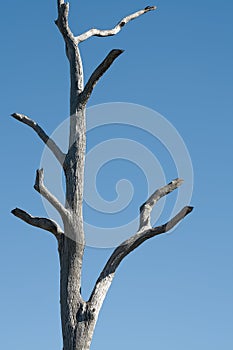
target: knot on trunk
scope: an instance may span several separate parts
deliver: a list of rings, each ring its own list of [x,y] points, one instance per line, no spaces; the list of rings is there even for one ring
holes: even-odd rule
[[[80,322],[89,322],[93,320],[94,320],[94,315],[95,309],[91,309],[91,311],[88,307],[87,304],[81,304],[78,310],[77,315],[77,321]]]

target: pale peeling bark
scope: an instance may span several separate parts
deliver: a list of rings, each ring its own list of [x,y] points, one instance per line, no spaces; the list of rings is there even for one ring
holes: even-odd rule
[[[144,9],[138,11],[132,14],[125,17],[112,29],[106,30],[102,30],[94,28],[93,28],[82,34],[76,37],[77,44],[83,41],[84,41],[93,36],[104,37],[111,36],[115,35],[120,32],[121,29],[129,22],[144,14],[148,12],[156,9],[156,7],[154,6],[148,6]]]
[[[168,231],[183,219],[194,208],[186,206],[173,218],[163,225],[152,228],[150,222],[151,210],[158,200],[180,186],[183,180],[177,178],[165,186],[155,191],[140,208],[140,221],[139,230],[131,237],[118,246],[113,252],[98,278],[88,301],[83,300],[81,293],[81,279],[85,239],[82,208],[83,200],[84,169],[86,146],[86,105],[95,86],[104,73],[108,70],[115,60],[123,51],[119,49],[112,50],[94,71],[84,86],[84,80],[82,62],[78,44],[92,36],[99,36],[103,37],[117,34],[127,23],[146,13],[156,9],[156,6],[149,6],[143,9],[123,18],[113,29],[107,30],[92,29],[76,37],[70,29],[68,19],[70,5],[62,0],[57,0],[58,17],[55,22],[63,37],[70,68],[70,119],[69,148],[67,155],[63,153],[56,144],[43,130],[38,124],[23,114],[13,113],[12,117],[29,126],[35,131],[44,143],[48,146],[63,168],[66,180],[66,202],[64,207],[46,187],[43,180],[44,176],[43,169],[38,169],[34,188],[57,210],[61,217],[64,225],[64,230],[53,220],[41,217],[35,217],[17,207],[11,211],[14,215],[30,225],[38,227],[50,232],[57,238],[60,263],[60,293],[61,317],[63,340],[63,350],[89,350],[98,316],[102,305],[114,277],[116,271],[122,260],[131,252],[148,239]]]

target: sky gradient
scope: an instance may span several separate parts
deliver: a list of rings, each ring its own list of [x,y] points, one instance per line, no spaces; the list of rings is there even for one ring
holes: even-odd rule
[[[109,102],[126,102],[140,104],[157,111],[169,120],[182,136],[191,156],[194,172],[194,189],[191,203],[195,208],[192,214],[187,217],[172,234],[163,235],[147,242],[125,259],[118,271],[100,314],[91,348],[97,350],[137,349],[182,350],[227,350],[233,348],[233,237],[229,222],[232,215],[232,167],[233,63],[233,2],[228,0],[222,2],[206,0],[193,2],[165,0],[149,4],[142,0],[133,2],[120,0],[116,2],[104,0],[90,2],[70,0],[70,24],[73,31],[78,34],[92,27],[109,28],[124,16],[148,5],[157,5],[158,9],[130,23],[117,36],[109,38],[92,38],[81,46],[86,78],[112,48],[121,48],[126,50],[101,80],[92,95],[89,106]],[[9,117],[12,112],[24,113],[35,120],[50,134],[68,115],[69,84],[67,63],[62,39],[54,23],[56,16],[56,1],[43,0],[39,2],[10,0],[1,4],[1,91],[0,146],[2,163],[1,180],[1,245],[0,264],[1,274],[0,323],[0,345],[5,350],[10,350],[14,348],[28,350],[61,349],[61,335],[59,309],[59,270],[56,240],[47,233],[27,225],[13,217],[9,212],[16,206],[27,210],[36,216],[46,216],[45,210],[38,194],[33,189],[35,172],[39,165],[44,146],[32,130]],[[84,264],[83,293],[87,297],[111,250],[105,249],[87,248]],[[169,181],[174,177],[171,167],[171,175],[167,174]],[[146,136],[141,135],[142,141],[147,142]],[[140,186],[136,179],[140,199]],[[114,166],[112,175],[117,171]]]

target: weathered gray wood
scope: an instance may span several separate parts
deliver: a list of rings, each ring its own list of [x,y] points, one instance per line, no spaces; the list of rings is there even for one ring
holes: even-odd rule
[[[69,149],[64,162],[64,169],[66,181],[66,207],[70,214],[69,220],[64,220],[64,230],[65,234],[59,242],[60,271],[60,292],[61,314],[63,341],[63,350],[85,350],[89,349],[85,339],[87,334],[83,319],[85,312],[85,304],[80,293],[81,289],[81,281],[82,265],[85,243],[83,224],[82,204],[83,200],[84,167],[86,144],[86,112],[85,107],[80,101],[80,95],[84,89],[82,61],[79,50],[74,36],[69,27],[68,19],[69,9],[69,5],[62,1],[58,1],[58,17],[55,22],[61,33],[64,39],[66,48],[66,54],[70,64],[70,124]]]
[[[12,210],[11,213],[22,220],[31,225],[48,231],[52,233],[56,236],[59,236],[65,233],[63,231],[60,227],[55,221],[50,219],[38,217],[35,217],[31,215],[22,209],[16,208]]]
[[[64,221],[69,215],[69,213],[54,195],[48,190],[44,184],[43,180],[44,178],[44,173],[43,169],[38,169],[36,173],[36,181],[35,179],[34,189],[39,192],[42,196],[50,202],[50,204],[54,206],[54,207],[59,213],[63,219]]]
[[[74,36],[69,27],[68,17],[69,13],[69,4],[62,1],[58,1],[58,17],[55,22],[61,33],[64,39],[66,48],[66,54],[70,64],[70,83],[71,81],[70,90],[70,115],[77,113],[78,101],[78,95],[82,92],[83,88],[83,71],[82,62],[79,49]],[[75,138],[71,140],[70,145],[71,146],[75,140]],[[73,135],[73,129],[69,129],[71,130],[70,134]]]
[[[107,30],[92,29],[76,37],[70,29],[68,19],[70,5],[62,0],[57,0],[58,17],[55,22],[63,37],[70,68],[70,116],[69,151],[64,155],[57,145],[41,128],[38,124],[26,116],[18,113],[11,114],[14,118],[33,128],[42,140],[51,150],[62,166],[65,174],[66,184],[66,202],[64,207],[46,187],[43,180],[44,174],[42,169],[37,170],[36,180],[34,187],[40,194],[50,202],[59,213],[63,221],[64,229],[63,231],[56,222],[50,219],[35,217],[20,209],[16,208],[11,211],[14,215],[29,224],[43,229],[53,233],[57,237],[60,263],[60,293],[61,317],[63,340],[63,350],[89,350],[100,309],[114,277],[116,271],[122,260],[145,241],[157,235],[167,232],[191,212],[193,208],[188,206],[184,208],[173,218],[163,225],[152,228],[150,222],[151,210],[158,200],[172,191],[182,184],[182,179],[176,179],[165,186],[156,190],[140,208],[140,221],[139,230],[131,237],[119,245],[114,251],[107,262],[98,278],[88,301],[84,300],[81,294],[81,279],[85,239],[82,208],[83,202],[84,172],[86,145],[86,105],[97,82],[123,51],[119,49],[112,50],[95,70],[84,87],[84,80],[82,62],[78,44],[92,36],[109,36],[117,34],[125,24],[150,11],[155,10],[156,6],[149,6],[143,9],[123,18],[113,29]]]
[[[17,120],[31,127],[38,135],[41,139],[52,152],[62,166],[65,158],[65,155],[60,149],[57,145],[44,131],[35,121],[26,116],[22,114],[17,113],[13,113],[11,116]]]
[[[80,101],[82,105],[86,105],[87,102],[90,97],[93,90],[98,81],[101,77],[109,68],[118,56],[122,54],[125,50],[115,49],[111,51],[110,52],[99,66],[98,66],[89,79],[83,91],[80,95]]]
[[[116,271],[122,260],[131,252],[138,247],[144,242],[149,239],[157,235],[162,234],[170,230],[187,215],[193,210],[193,207],[187,206],[182,209],[178,214],[166,223],[160,226],[153,228],[144,227],[141,229],[134,235],[119,245],[114,251],[107,262],[98,279],[95,285],[90,298],[89,301],[93,309],[94,307],[97,313],[100,309],[110,286],[114,277]]]
[[[154,205],[158,202],[159,199],[168,194],[174,190],[178,187],[182,185],[183,181],[183,180],[178,178],[172,181],[168,184],[165,186],[161,188],[156,190],[140,208],[140,221],[139,230],[141,230],[144,228],[151,228],[150,217],[150,215]]]
[[[148,6],[144,9],[138,11],[132,14],[125,17],[121,20],[118,23],[113,29],[106,30],[102,30],[94,28],[93,28],[82,34],[76,37],[77,44],[88,39],[89,38],[93,36],[104,37],[111,36],[115,35],[120,32],[121,29],[129,22],[144,14],[148,12],[156,9],[156,6]]]

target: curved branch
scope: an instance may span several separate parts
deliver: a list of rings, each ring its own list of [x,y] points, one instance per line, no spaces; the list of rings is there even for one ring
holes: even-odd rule
[[[44,184],[43,180],[44,178],[44,173],[43,169],[38,169],[36,173],[36,178],[34,186],[34,189],[41,194],[44,198],[48,200],[51,205],[57,210],[63,219],[66,219],[68,215],[68,211],[67,210],[59,201],[53,194],[51,194]]]
[[[94,28],[93,28],[82,34],[76,37],[77,44],[78,43],[82,42],[93,36],[104,37],[111,36],[115,35],[120,32],[121,29],[129,22],[144,14],[148,12],[156,9],[156,6],[147,6],[147,7],[123,18],[113,29],[106,30],[102,30]]]
[[[88,101],[95,86],[103,74],[107,71],[118,56],[122,54],[125,50],[115,49],[109,52],[109,53],[99,66],[98,66],[92,74],[85,86],[84,90],[83,91],[80,95],[80,102],[85,105]]]
[[[35,121],[26,116],[22,114],[16,113],[11,114],[11,116],[15,119],[29,126],[37,133],[40,138],[47,146],[52,152],[63,168],[63,164],[65,159],[65,155],[60,149],[57,145],[44,131]]]
[[[150,217],[151,212],[154,206],[158,201],[160,199],[164,196],[168,194],[183,184],[183,180],[178,178],[174,180],[173,180],[168,184],[161,188],[156,190],[140,208],[140,220],[139,231],[143,228],[151,228]]]
[[[25,211],[18,208],[16,208],[12,210],[11,213],[25,222],[33,226],[43,229],[52,233],[56,236],[59,236],[64,233],[63,232],[59,225],[54,221],[50,219],[39,217],[35,217],[31,215]]]

